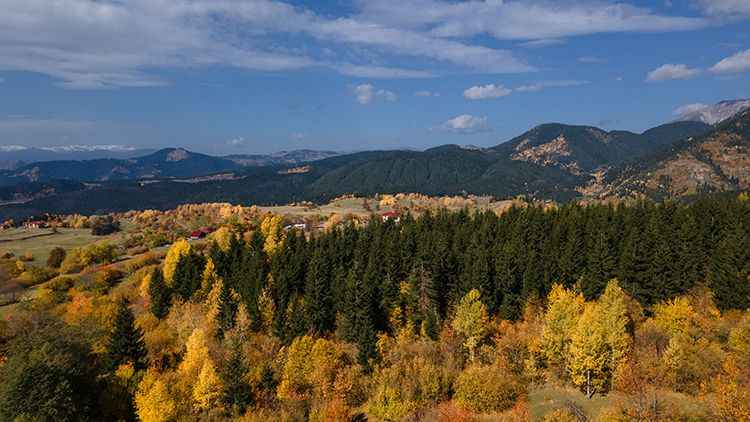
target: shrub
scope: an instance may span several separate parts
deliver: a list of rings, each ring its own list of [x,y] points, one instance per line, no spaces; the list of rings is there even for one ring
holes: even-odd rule
[[[82,270],[84,266],[81,261],[81,249],[77,248],[70,253],[66,255],[61,264],[60,269],[61,273],[66,274],[78,273]]]
[[[512,375],[495,366],[471,366],[463,371],[456,380],[454,398],[459,405],[469,410],[480,413],[487,413],[503,411],[512,408],[517,400],[525,393],[525,387]]]
[[[105,290],[114,285],[123,277],[123,273],[117,269],[111,268],[107,268],[95,274],[94,281],[98,288]]]
[[[66,250],[60,247],[54,247],[50,252],[47,261],[47,266],[51,268],[60,268],[60,267],[66,256]]]
[[[27,266],[25,270],[19,277],[20,282],[27,286],[31,286],[45,282],[51,279],[57,275],[57,272],[51,269],[33,266]]]
[[[34,261],[34,257],[32,252],[30,251],[25,251],[23,255],[19,258],[21,261],[28,262]]]

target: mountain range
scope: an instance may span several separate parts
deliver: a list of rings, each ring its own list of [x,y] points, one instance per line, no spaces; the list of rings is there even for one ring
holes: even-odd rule
[[[423,151],[372,151],[340,155],[324,152],[305,151],[296,159],[268,159],[251,156],[213,157],[180,149],[168,149],[116,164],[111,160],[74,163],[37,163],[2,175],[2,180],[35,180],[0,191],[0,198],[10,204],[0,207],[0,218],[19,218],[43,212],[87,214],[148,208],[165,209],[184,203],[223,201],[236,203],[277,204],[305,200],[320,202],[345,194],[373,195],[377,193],[418,192],[431,195],[479,194],[506,197],[519,195],[564,201],[579,198],[608,198],[614,196],[678,197],[705,192],[745,189],[750,185],[750,111],[743,111],[713,126],[699,121],[676,121],[640,133],[552,123],[540,125],[515,138],[491,148],[482,148],[445,145]]]

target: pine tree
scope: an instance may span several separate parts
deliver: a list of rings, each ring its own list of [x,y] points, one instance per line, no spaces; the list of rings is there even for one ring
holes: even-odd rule
[[[125,299],[121,298],[118,302],[114,321],[113,328],[110,334],[107,346],[107,354],[112,368],[115,368],[123,364],[132,363],[136,369],[140,370],[145,368],[147,363],[146,357],[147,353],[143,338],[143,333],[141,329],[135,325],[133,313],[129,308]]]
[[[733,226],[728,228],[726,233],[718,245],[712,256],[708,276],[708,285],[713,291],[717,306],[721,309],[746,309],[750,307],[750,251],[748,251],[748,243],[742,222],[736,222]]]
[[[223,401],[230,409],[233,409],[235,414],[244,414],[246,407],[251,404],[252,398],[250,392],[250,387],[245,380],[248,370],[242,351],[240,342],[233,342],[230,347],[229,355],[223,366],[221,373],[221,378],[224,386]]]
[[[218,299],[218,306],[216,318],[217,324],[217,334],[219,338],[223,338],[224,334],[233,328],[235,324],[238,307],[238,304],[231,290],[225,283],[221,283]]]
[[[373,295],[372,286],[368,286],[363,277],[358,275],[356,268],[352,268],[347,279],[348,288],[347,313],[346,317],[347,329],[347,336],[349,340],[355,342],[358,346],[358,354],[359,362],[366,368],[371,368],[371,360],[377,355],[376,344],[375,312],[373,308]]]
[[[305,303],[307,309],[306,313],[312,332],[319,334],[325,334],[332,330],[335,322],[335,316],[331,292],[330,274],[328,270],[328,266],[324,259],[323,252],[319,246],[315,251],[309,264],[306,276]]]
[[[614,261],[610,251],[610,245],[606,233],[600,232],[596,237],[596,241],[588,251],[587,265],[583,276],[581,280],[581,290],[586,299],[592,299],[598,297],[603,291],[607,283],[614,275]]]
[[[149,309],[152,314],[159,319],[163,318],[168,314],[171,303],[171,290],[165,283],[162,273],[159,269],[154,269],[151,273],[149,285],[149,294],[150,300]]]

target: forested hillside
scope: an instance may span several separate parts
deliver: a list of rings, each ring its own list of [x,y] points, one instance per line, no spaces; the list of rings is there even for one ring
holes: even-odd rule
[[[158,254],[145,255],[119,267],[95,268],[89,249],[70,251],[57,266],[65,273],[40,287],[36,299],[21,306],[0,325],[0,420],[116,420],[138,418],[144,421],[195,420],[436,420],[567,421],[584,414],[592,420],[745,420],[750,414],[750,313],[750,201],[745,193],[738,198],[707,198],[688,205],[640,203],[612,206],[515,207],[504,213],[440,211],[383,223],[378,217],[363,227],[347,224],[308,236],[297,230],[284,230],[282,217],[268,214],[253,222],[229,218],[205,245],[178,239],[161,260]]]

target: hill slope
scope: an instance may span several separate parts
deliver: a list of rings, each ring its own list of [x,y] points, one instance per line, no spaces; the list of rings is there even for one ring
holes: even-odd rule
[[[596,195],[612,195],[625,196],[642,194],[652,197],[676,197],[709,192],[727,191],[750,188],[750,110],[747,110],[722,123],[709,133],[677,144],[665,151],[648,156],[611,174],[607,183]]]

